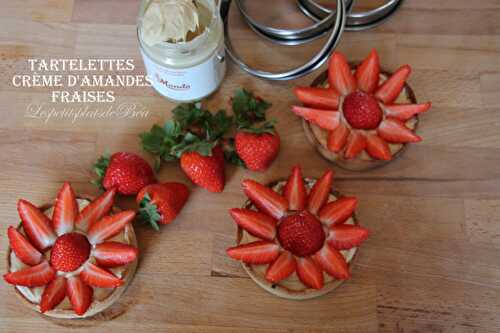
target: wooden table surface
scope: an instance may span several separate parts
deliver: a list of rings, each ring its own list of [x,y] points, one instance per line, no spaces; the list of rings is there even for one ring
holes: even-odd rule
[[[21,305],[11,286],[0,282],[0,331],[5,332],[265,332],[269,333],[342,332],[500,332],[500,2],[495,0],[408,0],[394,18],[372,31],[344,33],[338,48],[352,60],[361,60],[373,46],[380,51],[382,65],[390,71],[408,62],[414,71],[410,81],[420,101],[433,101],[433,109],[422,117],[419,130],[425,141],[410,147],[401,159],[374,171],[356,173],[339,170],[318,156],[305,139],[300,120],[289,111],[295,101],[290,88],[296,84],[309,84],[317,73],[293,82],[267,82],[251,77],[230,63],[222,88],[205,103],[213,109],[225,106],[228,96],[241,85],[274,103],[269,116],[276,118],[283,145],[278,159],[267,172],[259,174],[228,166],[226,190],[221,194],[211,194],[194,186],[191,198],[178,220],[158,233],[140,224],[137,229],[141,253],[138,273],[122,299],[110,309],[90,320],[61,321],[44,318]],[[28,0],[2,2],[0,13],[0,187],[0,256],[5,256],[8,243],[6,227],[17,223],[16,200],[22,197],[40,205],[51,200],[64,180],[70,181],[79,193],[98,193],[90,183],[92,162],[104,151],[136,151],[151,160],[140,148],[137,134],[168,118],[173,105],[150,88],[117,88],[117,103],[134,103],[144,106],[150,116],[136,119],[81,119],[73,123],[67,119],[30,119],[24,115],[29,102],[48,102],[50,88],[14,88],[11,82],[12,75],[27,72],[27,58],[133,58],[137,66],[134,73],[141,74],[144,70],[136,41],[135,24],[138,0]],[[307,176],[319,177],[326,168],[335,168],[335,189],[360,198],[358,214],[360,222],[372,230],[372,236],[361,249],[350,280],[334,292],[314,300],[299,302],[280,299],[259,288],[237,263],[226,257],[224,250],[235,242],[235,227],[226,210],[240,206],[245,199],[239,186],[242,179],[250,177],[263,182],[286,176],[294,164],[301,164]],[[304,61],[320,44],[294,48],[278,48],[254,36],[233,11],[231,19],[232,36],[239,52],[247,61],[262,68],[280,69]],[[279,16],[296,25],[304,21],[295,11],[293,0],[280,15],[261,2],[251,3],[270,23]],[[163,165],[158,179],[188,181],[175,163]],[[120,199],[120,205],[132,207],[132,199]],[[5,260],[0,260],[0,271],[5,272]],[[54,107],[60,109],[68,105],[55,103]]]

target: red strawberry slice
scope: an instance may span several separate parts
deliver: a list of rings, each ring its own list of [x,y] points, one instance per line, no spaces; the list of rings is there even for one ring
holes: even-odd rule
[[[47,285],[44,290],[41,298],[40,307],[40,312],[44,313],[55,308],[59,304],[62,302],[66,295],[66,278],[62,276],[58,276]]]
[[[19,231],[14,228],[11,225],[8,229],[8,235],[10,247],[11,247],[15,254],[24,264],[28,265],[33,266],[41,262],[43,257],[41,253],[35,248],[31,244]]]
[[[52,218],[52,222],[54,229],[59,236],[72,231],[74,226],[75,221],[79,211],[77,202],[75,194],[69,183],[65,182],[59,191],[55,201],[53,214]]]
[[[333,110],[324,110],[305,107],[296,106],[292,106],[292,111],[297,115],[311,122],[324,129],[328,130],[332,130],[336,129],[339,124],[340,120],[340,112]]]
[[[366,150],[370,156],[376,159],[383,160],[392,160],[392,155],[389,146],[386,141],[385,141],[377,135],[373,135],[367,134],[366,136],[367,140],[366,145]]]
[[[310,258],[306,257],[307,258],[297,258],[297,266],[296,270],[299,278],[303,284],[310,288],[317,289],[321,289],[324,284],[324,278],[323,273],[320,267]]]
[[[378,86],[380,69],[379,58],[376,49],[372,49],[366,59],[360,64],[356,70],[355,75],[357,81],[357,85],[359,89],[367,93],[373,93]]]
[[[272,189],[265,186],[252,180],[244,180],[242,184],[245,195],[256,205],[259,210],[266,213],[270,215],[276,219],[279,219],[284,216],[288,208],[288,203],[286,199],[277,193]]]
[[[399,120],[395,119],[387,118],[382,122],[377,130],[377,132],[380,137],[388,142],[394,143],[398,143],[419,142],[422,140],[420,136],[416,135],[413,131],[406,127],[404,123]]]
[[[297,98],[306,106],[313,108],[332,110],[336,110],[339,105],[339,95],[337,91],[332,88],[310,87],[297,87],[293,89]]]
[[[235,222],[242,228],[251,234],[259,238],[272,241],[276,235],[276,223],[274,219],[268,215],[248,209],[242,209],[234,208],[229,210],[230,214]]]
[[[87,237],[90,243],[95,245],[101,243],[105,240],[118,234],[121,230],[125,228],[128,223],[131,223],[135,216],[135,212],[131,210],[127,210],[116,214],[115,215],[107,216],[92,225],[92,226],[89,230]]]
[[[337,90],[341,94],[345,96],[352,92],[356,91],[356,81],[351,71],[351,69],[344,55],[338,52],[334,52],[330,58],[329,62],[328,71],[328,77],[329,85]]]
[[[112,188],[104,193],[94,200],[84,208],[82,210],[79,214],[76,219],[76,224],[84,230],[88,230],[95,222],[99,220],[103,217],[107,215],[112,208],[116,192],[116,188]]]
[[[283,189],[283,195],[288,201],[290,210],[303,210],[305,207],[307,198],[307,194],[304,182],[302,176],[301,169],[298,165],[292,168],[292,173],[288,179]]]
[[[255,242],[249,243],[241,245],[234,247],[228,248],[226,252],[231,258],[242,261],[249,264],[267,264],[273,262],[279,255],[279,245],[275,243],[267,241],[257,241]]]
[[[313,259],[323,270],[336,279],[340,279],[342,280],[350,278],[350,274],[348,266],[346,261],[342,254],[337,250],[332,247],[326,243],[321,250],[316,253],[313,257]]]
[[[401,104],[385,105],[386,116],[400,120],[405,121],[409,119],[418,114],[423,113],[429,110],[431,106],[431,102],[420,104]]]
[[[269,265],[266,271],[265,278],[269,281],[273,283],[277,283],[287,278],[295,271],[296,267],[296,261],[294,256],[290,252],[284,251],[280,255],[276,260]]]
[[[307,207],[309,212],[313,214],[317,214],[320,209],[321,209],[328,199],[333,181],[334,172],[330,170],[327,170],[320,179],[316,181],[309,194]]]
[[[83,270],[80,274],[81,280],[86,284],[93,287],[102,288],[115,288],[123,285],[124,281],[116,276],[112,273],[89,262],[85,266]]]
[[[23,223],[23,228],[31,242],[37,249],[43,251],[55,243],[56,236],[51,226],[50,219],[40,210],[28,201],[22,199],[18,201],[17,207],[19,215]]]
[[[401,67],[379,87],[375,94],[375,96],[385,104],[390,104],[395,101],[400,94],[404,86],[405,82],[408,78],[411,73],[411,68],[408,64]]]
[[[366,148],[367,142],[365,135],[360,131],[352,130],[348,138],[346,148],[344,154],[344,155],[346,159],[350,159],[354,158]]]
[[[350,131],[349,130],[345,125],[341,124],[339,124],[339,125],[334,131],[330,131],[328,136],[327,143],[327,148],[331,151],[336,153],[342,150],[344,147],[347,141],[348,136]]]
[[[51,267],[47,261],[43,261],[43,262],[35,266],[30,267],[22,269],[18,271],[6,273],[4,276],[5,281],[11,284],[30,287],[34,287],[43,286],[47,284],[55,277],[56,271]]]
[[[331,226],[329,234],[327,241],[331,246],[338,250],[345,250],[353,248],[358,246],[364,241],[368,238],[369,234],[368,230],[362,227],[355,225],[341,224],[343,225],[335,225]]]
[[[111,242],[106,242],[96,245],[93,252],[93,255],[96,259],[99,266],[108,267],[116,267],[128,264],[136,259],[138,255],[138,249],[130,245],[118,242],[109,241]]]
[[[82,315],[86,312],[90,305],[92,301],[93,293],[93,289],[87,285],[77,276],[72,276],[67,279],[66,292],[69,298],[73,308],[74,312],[78,315]]]
[[[348,218],[352,216],[357,205],[358,201],[356,197],[345,197],[340,198],[335,201],[330,202],[323,207],[319,213],[320,221],[329,225],[340,224],[344,223]]]

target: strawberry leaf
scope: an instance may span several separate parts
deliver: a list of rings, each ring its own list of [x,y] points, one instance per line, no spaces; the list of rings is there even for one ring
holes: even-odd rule
[[[224,157],[226,161],[234,165],[239,166],[246,168],[246,166],[244,162],[238,155],[235,148],[234,138],[229,138],[231,139],[225,140],[223,147],[224,153]]]
[[[266,110],[272,105],[260,98],[256,97],[250,92],[244,89],[238,89],[231,100],[233,112],[235,116],[236,124],[238,129],[251,127],[255,123],[267,120],[266,119]]]
[[[157,205],[152,202],[150,197],[148,193],[146,193],[141,201],[139,205],[139,218],[142,222],[149,223],[156,231],[160,230],[158,223],[161,219],[161,216],[158,212]]]
[[[97,179],[92,180],[91,183],[97,186],[101,189],[105,189],[104,188],[102,184],[102,181],[104,177],[110,161],[110,154],[106,151],[102,156],[98,158],[93,167],[95,173],[97,177]]]

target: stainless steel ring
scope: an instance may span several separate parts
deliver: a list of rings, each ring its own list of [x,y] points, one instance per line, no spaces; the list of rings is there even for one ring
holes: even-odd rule
[[[393,15],[403,2],[403,0],[390,0],[383,5],[375,9],[363,12],[356,12],[350,11],[347,18],[347,24],[345,28],[348,31],[358,31],[372,28],[380,24]],[[298,0],[299,7],[305,15],[316,21],[321,21],[333,11],[318,4],[313,0]]]
[[[299,45],[308,43],[327,34],[334,24],[334,12],[330,11],[330,15],[325,15],[320,21],[315,17],[312,18],[317,22],[310,26],[298,29],[283,29],[267,26],[257,21],[248,14],[244,0],[235,0],[237,6],[246,21],[253,30],[264,38],[276,44],[289,45]],[[346,7],[346,12],[349,12],[353,4],[353,0],[344,0]]]
[[[270,80],[289,80],[301,77],[313,71],[322,65],[339,42],[342,33],[346,22],[346,8],[343,0],[336,0],[336,8],[338,9],[334,14],[334,23],[327,40],[320,51],[306,63],[300,66],[287,71],[286,72],[276,73],[251,68],[240,59],[232,46],[228,26],[228,15],[231,4],[231,0],[222,0],[221,5],[221,13],[224,23],[225,41],[226,51],[229,56],[238,66],[251,75]]]

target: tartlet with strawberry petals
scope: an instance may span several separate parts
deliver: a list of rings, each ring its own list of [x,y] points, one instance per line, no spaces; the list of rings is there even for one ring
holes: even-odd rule
[[[7,253],[7,273],[3,275],[6,282],[15,286],[16,294],[31,308],[48,316],[56,318],[83,318],[92,316],[104,310],[117,301],[131,281],[136,271],[138,253],[137,242],[132,222],[135,216],[135,211],[121,211],[113,205],[116,189],[109,190],[94,200],[89,197],[76,196],[69,183],[64,183],[53,204],[49,204],[38,207],[23,199],[19,200],[17,207],[21,222],[18,227],[8,227],[9,246]]]
[[[326,171],[320,179],[303,178],[300,167],[296,166],[287,180],[276,181],[266,186],[252,180],[243,180],[242,185],[245,193],[249,200],[242,208],[232,208],[229,212],[238,227],[236,246],[227,249],[227,253],[231,258],[241,261],[244,269],[257,284],[272,294],[285,298],[299,300],[314,298],[332,291],[351,276],[351,266],[359,247],[369,236],[369,231],[359,225],[354,214],[358,200],[354,197],[343,196],[332,190],[333,171]]]
[[[342,53],[334,52],[330,58],[328,71],[320,75],[313,83],[311,87],[297,87],[293,90],[297,98],[302,102],[304,106],[293,106],[292,111],[303,119],[303,126],[308,139],[323,157],[346,169],[358,171],[367,170],[384,165],[402,154],[407,144],[419,142],[423,139],[415,133],[418,123],[418,115],[431,109],[431,102],[418,104],[413,91],[406,82],[411,73],[411,66],[403,65],[392,74],[381,70],[377,52],[374,48],[367,57],[358,66],[350,66]]]

